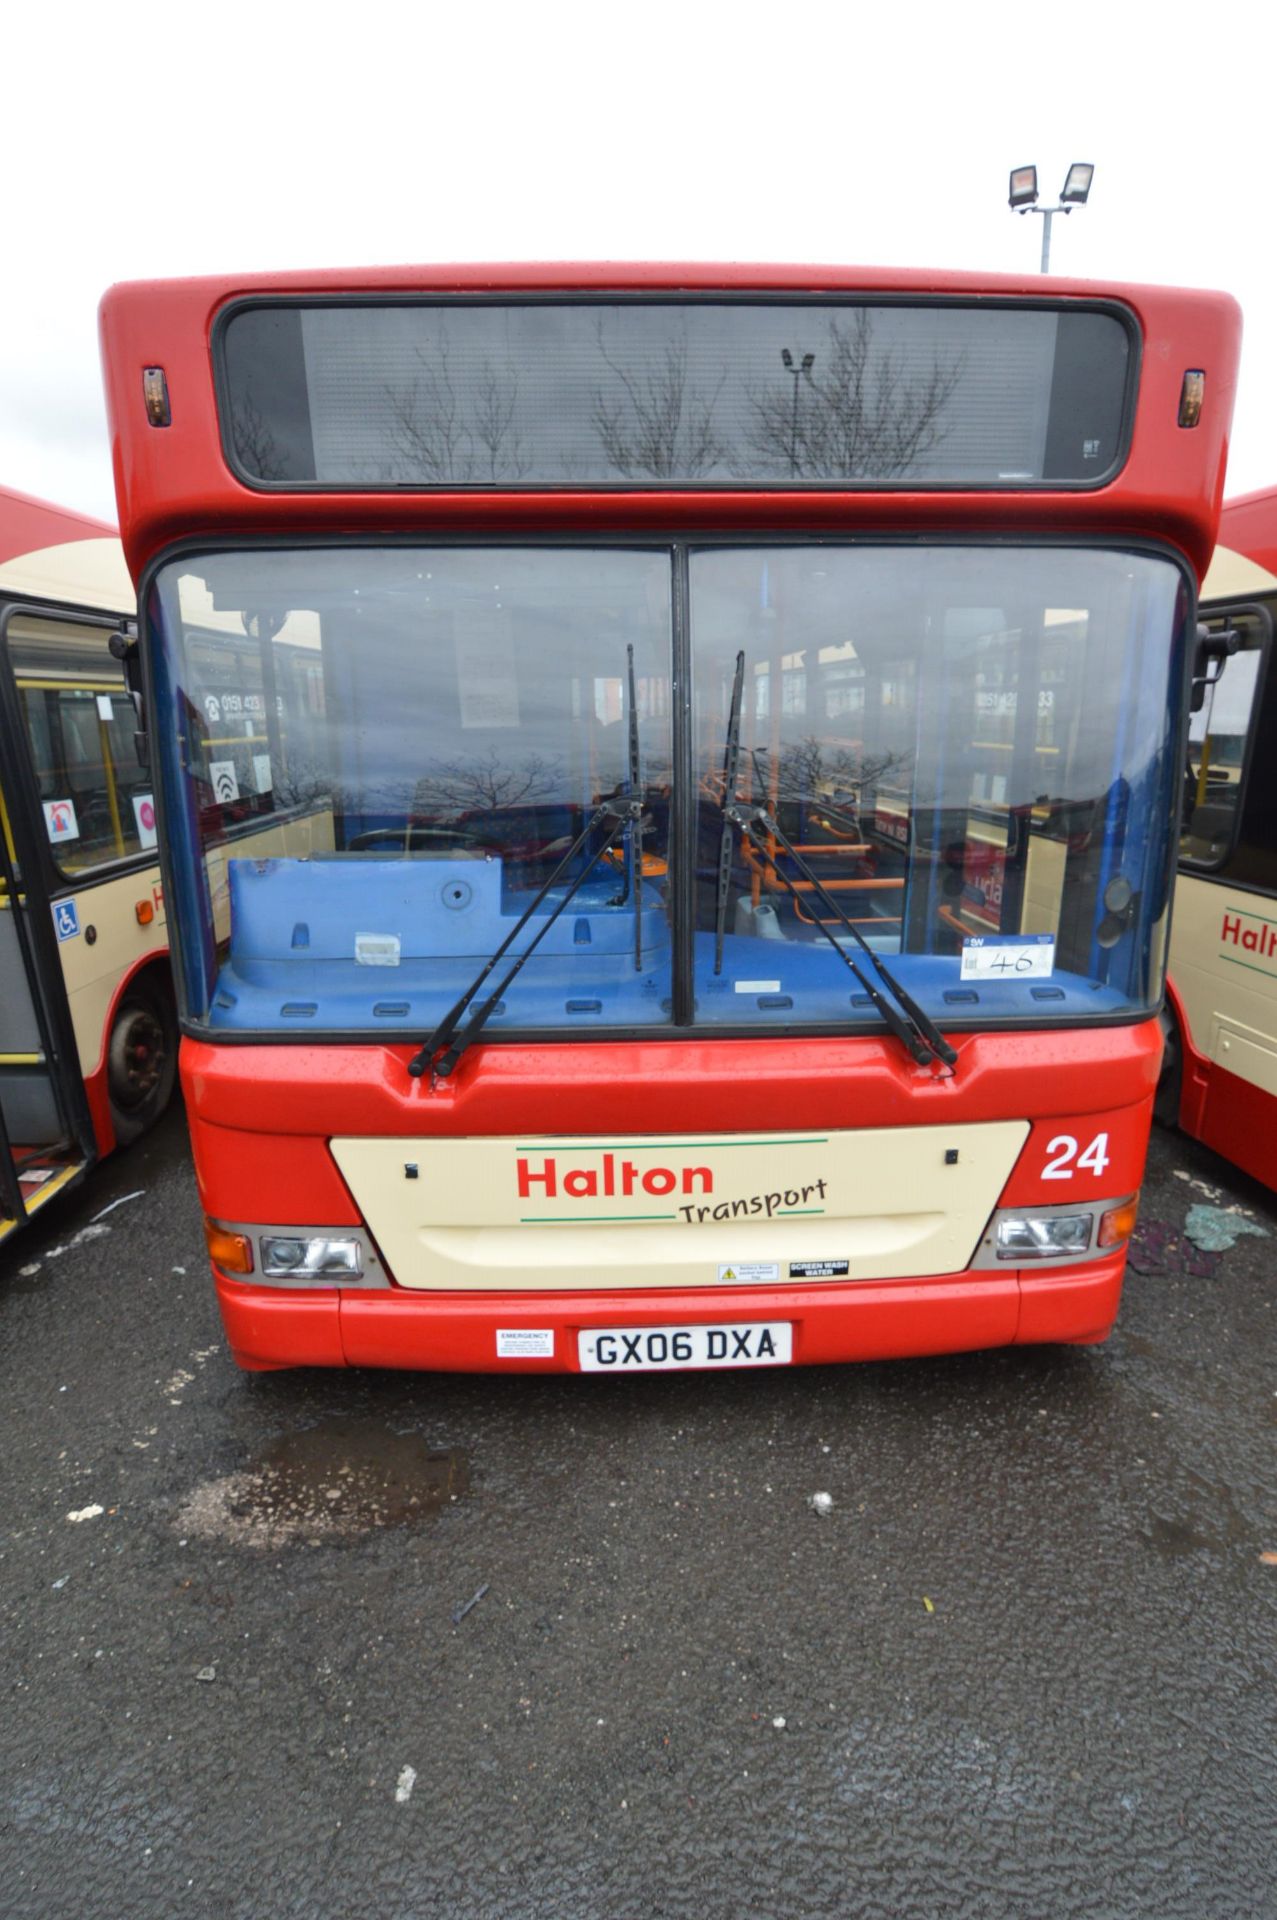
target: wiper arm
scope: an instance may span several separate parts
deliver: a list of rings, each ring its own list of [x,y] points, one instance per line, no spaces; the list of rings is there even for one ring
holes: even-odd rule
[[[429,1060],[429,1049],[423,1049],[433,1077],[446,1078],[451,1074],[463,1053],[478,1035],[526,962],[533,954],[590,874],[613,845],[626,824],[636,820],[635,803],[608,801],[601,811],[611,824],[604,840],[570,883],[557,903],[490,995],[473,1015],[458,1037],[435,1060]],[[409,1068],[410,1073],[424,1071],[424,1064],[418,1069],[419,1055]]]
[[[773,874],[798,903],[801,899],[797,887],[779,864],[767,843],[770,839],[781,847],[818,899],[858,945],[880,981],[898,1003],[893,1007],[872,983],[823,920],[817,917],[814,923],[868,995],[886,1025],[920,1065],[938,1058],[951,1068],[956,1065],[957,1054],[930,1019],[904,989],[762,805],[725,803],[725,818],[747,835]]]
[[[523,956],[525,960],[581,884],[614,843],[621,827],[633,817],[635,803],[607,800],[597,808],[517,922],[409,1064],[408,1071],[413,1078],[423,1077],[435,1055],[452,1040],[470,1004],[486,981],[534,916],[598,827],[611,822],[609,834],[574,881]],[[490,1013],[512,973],[487,1006]]]
[[[726,916],[730,888],[733,842],[732,822],[729,811],[734,801],[738,767],[743,686],[746,653],[742,650],[737,654],[726,739],[723,775],[723,822],[721,831],[717,879],[714,975],[719,976],[722,970]]]

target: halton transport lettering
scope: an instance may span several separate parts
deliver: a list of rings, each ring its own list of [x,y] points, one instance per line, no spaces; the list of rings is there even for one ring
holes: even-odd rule
[[[674,1194],[713,1196],[715,1179],[711,1167],[701,1166],[641,1168],[632,1161],[604,1151],[599,1166],[562,1165],[556,1155],[546,1155],[535,1161],[520,1155],[515,1161],[520,1199],[596,1199],[602,1197],[648,1195],[664,1199]],[[689,1226],[760,1215],[769,1219],[778,1214],[802,1211],[823,1212],[829,1184],[824,1177],[794,1187],[698,1204],[680,1204],[667,1218],[679,1217]]]
[[[1277,953],[1277,927],[1263,922],[1254,927],[1244,927],[1242,917],[1225,912],[1220,938],[1262,957],[1271,957]]]
[[[555,1156],[543,1156],[539,1166],[522,1157],[516,1159],[519,1197],[532,1198],[534,1185],[540,1187],[539,1198],[557,1198],[561,1188],[563,1196],[586,1198],[645,1193],[662,1198],[680,1190],[683,1194],[713,1193],[713,1172],[705,1166],[674,1168],[660,1167],[641,1169],[630,1160],[622,1160],[618,1168],[615,1155],[607,1151],[601,1155],[601,1168],[571,1167],[561,1171]]]

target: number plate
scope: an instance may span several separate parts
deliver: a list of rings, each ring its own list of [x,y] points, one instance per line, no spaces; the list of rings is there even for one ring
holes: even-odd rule
[[[739,1367],[789,1364],[792,1359],[792,1323],[739,1323],[731,1324],[581,1330],[577,1339],[581,1371],[675,1370],[685,1368]]]

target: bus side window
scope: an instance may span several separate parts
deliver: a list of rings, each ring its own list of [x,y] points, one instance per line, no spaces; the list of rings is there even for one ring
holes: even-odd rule
[[[1201,708],[1190,716],[1189,741],[1183,776],[1180,845],[1180,860],[1197,869],[1220,869],[1228,862],[1236,840],[1248,767],[1248,751],[1263,658],[1263,631],[1254,616],[1237,615],[1228,621],[1243,634],[1240,649],[1224,661],[1218,677],[1207,686]]]
[[[134,744],[135,718],[118,663],[108,653],[105,628],[21,614],[11,624],[8,636],[21,700],[31,761],[52,857],[63,873],[77,873],[133,857],[155,843],[149,774],[138,765]]]

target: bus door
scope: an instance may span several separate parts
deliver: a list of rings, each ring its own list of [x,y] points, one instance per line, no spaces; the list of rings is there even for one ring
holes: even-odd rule
[[[39,838],[45,831],[45,812],[33,799],[22,711],[6,645],[12,607],[0,616],[0,1244],[54,1194],[72,1183],[97,1156],[59,959],[58,906],[49,899]]]
[[[1193,1134],[1268,1184],[1277,1184],[1277,763],[1271,747],[1277,736],[1277,676],[1272,667],[1272,615],[1262,603],[1205,609],[1204,626],[1233,649],[1204,662],[1195,694],[1182,787],[1180,862],[1171,939],[1170,970],[1201,1071],[1185,1062],[1184,1123]]]

